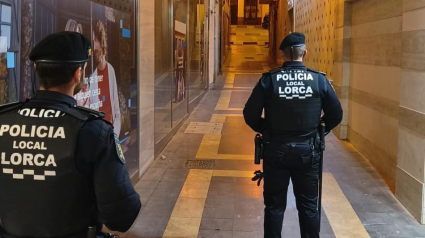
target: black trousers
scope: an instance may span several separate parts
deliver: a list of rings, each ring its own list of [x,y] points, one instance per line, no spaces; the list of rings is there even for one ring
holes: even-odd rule
[[[285,211],[287,203],[287,192],[290,179],[292,180],[294,193],[296,198],[296,206],[298,211],[300,228],[302,238],[319,238],[319,228],[320,222],[318,210],[318,191],[319,169],[319,155],[312,147],[308,141],[301,143],[292,143],[270,142],[266,144],[263,156],[264,161],[263,168],[265,174],[264,183],[264,191],[265,215],[264,228],[265,238],[281,238],[282,226]]]

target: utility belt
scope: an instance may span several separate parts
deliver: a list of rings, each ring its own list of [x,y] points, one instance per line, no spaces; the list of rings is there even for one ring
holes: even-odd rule
[[[284,133],[278,134],[273,134],[266,132],[265,131],[263,140],[265,143],[276,142],[284,144],[285,143],[297,143],[302,144],[309,143],[311,139],[317,140],[318,136],[318,131],[317,129],[308,133],[299,135],[289,135]]]
[[[311,132],[303,135],[298,136],[278,135],[271,135],[266,132],[265,131],[264,136],[260,134],[256,134],[254,141],[255,143],[255,156],[254,160],[255,164],[260,165],[263,158],[263,154],[264,150],[266,144],[273,143],[286,144],[290,147],[294,148],[298,146],[304,146],[308,145],[310,148],[312,153],[311,160],[312,166],[315,161],[313,161],[314,154],[319,152],[321,147],[320,137],[318,129]],[[254,176],[251,181],[257,181],[257,185],[260,186],[262,179],[267,175],[260,171],[262,170],[258,170],[254,172]]]

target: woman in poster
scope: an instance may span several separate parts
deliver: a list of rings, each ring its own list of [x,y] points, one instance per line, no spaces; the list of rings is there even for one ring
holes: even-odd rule
[[[77,105],[80,106],[89,108],[90,106],[89,87],[87,80],[88,79],[84,79],[84,84],[81,91],[76,95],[74,96],[77,101]],[[78,33],[83,34],[83,29],[81,24],[80,24],[76,21],[72,19],[69,19],[66,24],[65,31],[78,32]]]
[[[90,85],[90,91],[92,91],[92,96],[90,102],[90,107],[93,109],[105,112],[105,119],[113,124],[115,134],[120,137],[121,125],[121,113],[119,103],[117,81],[114,68],[110,63],[106,61],[107,43],[106,31],[104,25],[101,21],[98,21],[93,30],[93,41],[94,57],[96,68],[91,78],[93,81]]]

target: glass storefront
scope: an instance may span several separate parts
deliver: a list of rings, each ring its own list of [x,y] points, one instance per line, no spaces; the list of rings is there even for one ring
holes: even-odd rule
[[[208,9],[208,1],[204,0],[156,0],[155,3],[155,142],[159,142],[162,139],[183,119],[188,115],[191,102],[195,104],[194,100],[204,93],[208,86],[207,80],[207,46],[208,22],[206,17]]]
[[[111,122],[114,126],[114,131],[118,136],[126,158],[130,175],[136,174],[138,170],[138,111],[136,53],[135,0],[122,3],[104,3],[105,1],[71,0],[0,0],[0,104],[26,99],[33,94],[38,87],[34,72],[33,64],[28,58],[32,47],[49,34],[64,31],[71,31],[80,32],[92,41],[93,57],[89,62],[85,73],[87,77],[82,92],[75,96],[79,105],[96,110],[104,111],[106,115],[105,119]]]

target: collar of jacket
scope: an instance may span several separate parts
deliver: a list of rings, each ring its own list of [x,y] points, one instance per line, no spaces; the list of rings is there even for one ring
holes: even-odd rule
[[[70,107],[74,107],[77,105],[77,101],[74,98],[62,93],[51,91],[43,90],[39,90],[29,99],[32,100],[37,100],[50,101],[54,101],[60,103],[69,105]]]

